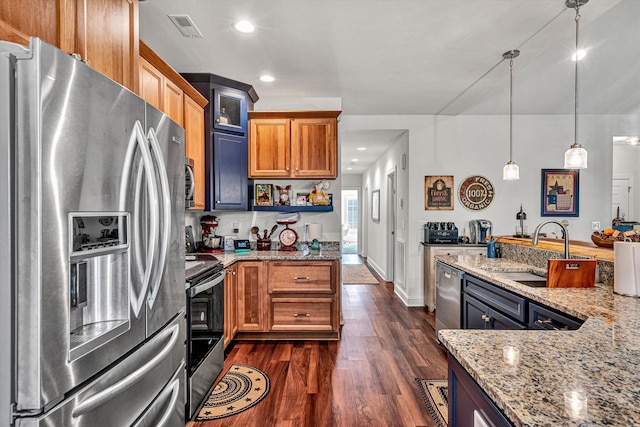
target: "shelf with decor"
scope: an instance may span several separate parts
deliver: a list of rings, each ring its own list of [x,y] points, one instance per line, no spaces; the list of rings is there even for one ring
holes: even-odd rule
[[[304,206],[286,206],[288,205],[279,206],[275,206],[253,206],[253,211],[265,211],[288,212],[333,212],[333,205]]]

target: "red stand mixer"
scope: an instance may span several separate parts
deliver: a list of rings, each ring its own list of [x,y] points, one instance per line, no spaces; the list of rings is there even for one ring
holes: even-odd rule
[[[217,217],[209,215],[201,217],[200,224],[202,231],[202,240],[199,245],[199,250],[203,252],[223,252],[223,240],[221,236],[217,236],[215,233],[218,223]]]

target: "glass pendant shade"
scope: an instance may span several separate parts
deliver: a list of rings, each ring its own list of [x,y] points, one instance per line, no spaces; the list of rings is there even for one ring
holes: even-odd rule
[[[519,178],[519,169],[518,165],[514,162],[510,161],[504,166],[503,171],[503,180],[518,180]]]
[[[575,143],[565,152],[564,163],[564,169],[587,169],[587,151],[579,144]]]

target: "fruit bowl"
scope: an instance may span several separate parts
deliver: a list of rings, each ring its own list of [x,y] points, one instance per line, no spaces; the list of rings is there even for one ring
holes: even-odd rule
[[[605,230],[604,232],[600,231],[596,231],[592,233],[591,238],[593,243],[600,247],[613,248],[615,241],[624,242],[622,241],[640,242],[640,235],[634,230],[622,232],[611,230]]]

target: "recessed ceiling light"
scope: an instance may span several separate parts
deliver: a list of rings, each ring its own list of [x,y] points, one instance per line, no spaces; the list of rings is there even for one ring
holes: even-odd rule
[[[259,77],[262,82],[271,82],[275,81],[275,78],[273,76],[269,75],[263,75]]]
[[[348,167],[347,170],[352,170],[353,168],[352,167]]]
[[[251,22],[247,21],[238,21],[234,26],[235,29],[240,32],[245,33],[251,33],[255,31],[255,27]]]
[[[586,50],[582,49],[581,49],[577,51],[577,60],[579,60],[583,59],[586,55]],[[576,61],[576,54],[575,52],[572,56],[572,60],[575,61]]]
[[[368,148],[364,147],[358,147],[357,150],[360,151],[364,151]]]
[[[359,161],[359,159],[355,158],[350,160],[353,162],[355,162]]]

